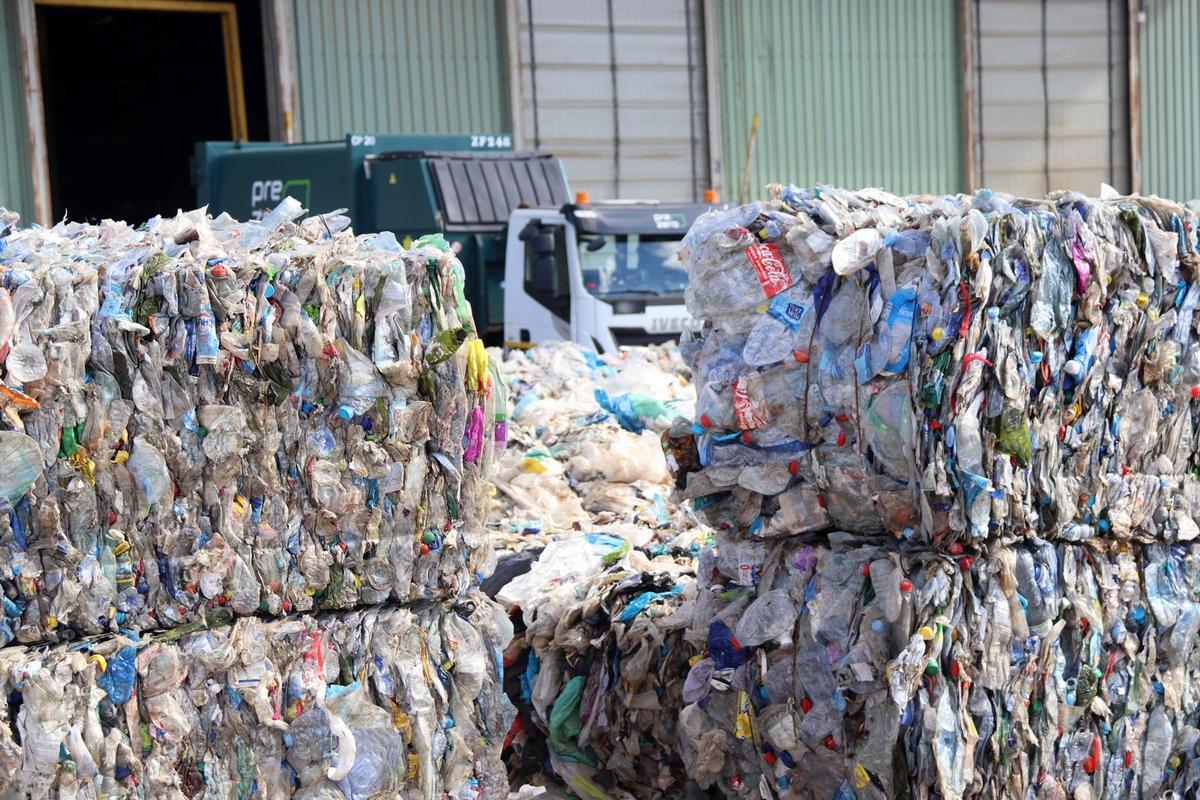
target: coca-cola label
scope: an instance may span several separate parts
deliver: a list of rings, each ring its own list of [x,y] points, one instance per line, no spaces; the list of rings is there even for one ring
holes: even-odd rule
[[[749,396],[748,387],[748,379],[745,375],[735,379],[733,390],[733,405],[735,417],[740,429],[749,430],[764,426],[766,422],[759,414],[755,408]]]
[[[758,243],[745,248],[745,252],[754,269],[766,296],[770,298],[787,289],[792,283],[792,279],[777,247],[771,243]]]

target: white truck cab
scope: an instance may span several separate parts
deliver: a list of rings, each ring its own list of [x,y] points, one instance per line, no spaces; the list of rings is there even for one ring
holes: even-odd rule
[[[568,339],[601,352],[615,352],[622,346],[658,343],[677,338],[692,322],[683,301],[688,278],[678,257],[679,244],[694,220],[713,206],[702,204],[662,204],[651,201],[568,204],[559,209],[539,208],[514,210],[509,219],[505,252],[504,337],[506,346],[521,347],[552,339]]]

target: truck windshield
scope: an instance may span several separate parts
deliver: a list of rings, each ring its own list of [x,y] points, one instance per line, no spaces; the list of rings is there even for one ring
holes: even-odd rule
[[[664,236],[629,234],[594,234],[581,237],[579,248],[583,282],[588,291],[598,297],[619,296],[628,294],[645,295],[682,295],[687,283],[687,275],[677,255],[680,239],[676,236]]]

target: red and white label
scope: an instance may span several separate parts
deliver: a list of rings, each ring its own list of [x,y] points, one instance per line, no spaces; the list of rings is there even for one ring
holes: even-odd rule
[[[767,297],[771,298],[788,288],[793,281],[777,247],[770,243],[760,243],[746,247],[745,252],[753,267]]]
[[[767,423],[759,414],[755,408],[749,396],[748,387],[748,379],[745,375],[736,379],[733,386],[733,406],[735,417],[740,430],[752,430],[763,426]]]

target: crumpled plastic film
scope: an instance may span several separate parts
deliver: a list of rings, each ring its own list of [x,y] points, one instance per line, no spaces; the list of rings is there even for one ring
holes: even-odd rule
[[[803,189],[775,187],[775,200],[711,212],[698,220],[684,240],[688,308],[705,326],[681,346],[696,375],[697,401],[693,432],[678,430],[677,439],[695,438],[696,462],[684,479],[683,495],[698,499],[716,525],[731,525],[764,538],[833,529],[883,533],[917,542],[1008,540],[1030,536],[1069,541],[1103,538],[1186,541],[1196,538],[1200,499],[1196,440],[1200,407],[1200,345],[1194,312],[1199,296],[1195,208],[1155,198],[1094,199],[1064,192],[1042,200],[1006,199],[985,191],[972,196],[900,198],[878,190]]]
[[[404,250],[390,233],[354,237],[347,218],[336,213],[297,221],[303,210],[290,197],[263,220],[241,223],[198,210],[132,227],[116,221],[20,229],[13,214],[0,215],[0,505],[0,584],[5,596],[0,641],[67,640],[81,635],[169,628],[201,620],[215,609],[272,614],[458,597],[495,563],[485,529],[486,481],[497,435],[503,436],[503,385],[477,337],[463,293],[463,269],[442,237],[426,237]]]
[[[256,617],[235,618],[227,607],[211,611],[208,621],[150,637],[109,636],[44,647],[14,645],[0,650],[4,725],[0,726],[0,774],[7,792],[30,798],[104,797],[163,798],[299,797],[313,799],[392,797],[419,800],[505,798],[509,790],[498,752],[515,711],[502,691],[500,659],[512,630],[504,613],[484,596],[469,594],[454,606],[422,602],[406,607],[384,606],[267,621]]]
[[[719,537],[718,548],[702,559],[695,617],[688,637],[705,652],[687,675],[679,719],[679,749],[691,775],[701,786],[730,796],[880,798],[919,796],[955,798],[1060,797],[1125,798],[1185,797],[1200,787],[1196,758],[1200,737],[1195,668],[1195,633],[1200,615],[1200,544],[1032,542],[994,548],[978,558],[836,532],[826,541],[794,537],[767,543]]]

